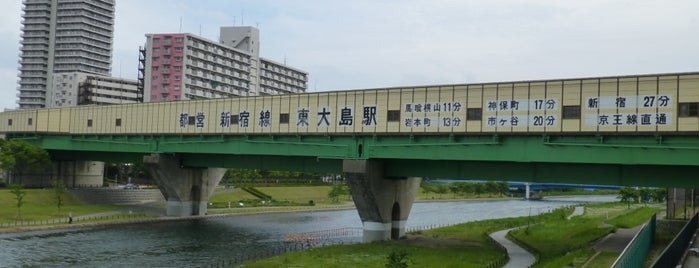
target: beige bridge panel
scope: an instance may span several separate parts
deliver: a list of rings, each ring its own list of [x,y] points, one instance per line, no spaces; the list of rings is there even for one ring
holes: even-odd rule
[[[0,113],[0,133],[20,132],[65,133],[98,135],[102,134],[177,135],[239,134],[269,135],[274,134],[310,134],[315,135],[338,134],[386,134],[463,133],[473,134],[508,133],[664,132],[699,132],[699,73],[669,74],[493,83],[429,86],[341,91],[300,94],[152,103],[10,111]]]

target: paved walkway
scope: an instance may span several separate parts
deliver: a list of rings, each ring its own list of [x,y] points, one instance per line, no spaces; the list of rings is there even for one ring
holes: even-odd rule
[[[519,227],[510,229],[503,230],[490,234],[490,237],[500,244],[506,249],[510,259],[508,263],[503,268],[517,268],[528,267],[534,264],[537,259],[530,253],[510,240],[506,238],[507,233],[511,230],[521,228]]]
[[[598,251],[611,252],[621,253],[643,226],[643,223],[633,228],[619,228],[613,233],[609,234],[602,239],[598,241],[594,244],[593,248]]]
[[[682,265],[682,267],[692,268],[697,267],[699,267],[699,230],[698,228],[697,233],[694,234],[694,238],[690,245],[685,259]]]
[[[576,206],[572,214],[567,217],[568,221],[569,220],[574,217],[577,216],[583,215],[585,210],[583,206]]]
[[[534,264],[536,260],[535,256],[534,256],[523,248],[516,244],[512,241],[506,238],[507,233],[512,230],[517,229],[522,227],[516,227],[510,229],[498,231],[491,234],[490,233],[490,237],[506,249],[510,259],[508,263],[503,268],[515,268],[528,267]],[[576,206],[572,214],[567,218],[570,219],[575,216],[579,216],[584,214],[584,206]]]

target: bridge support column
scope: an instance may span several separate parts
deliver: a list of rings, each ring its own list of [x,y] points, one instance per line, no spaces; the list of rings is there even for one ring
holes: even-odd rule
[[[405,224],[407,220],[421,181],[420,177],[398,178],[384,178],[382,162],[373,160],[343,160],[343,170],[354,201],[363,224],[363,241],[368,242],[384,240],[397,239],[405,236]]]
[[[148,156],[144,156],[144,163],[147,169],[156,181],[163,195],[167,201],[166,215],[173,216],[205,215],[207,211],[207,205],[209,197],[212,194],[225,172],[225,168],[181,168],[179,159],[175,156],[157,154],[153,154]]]

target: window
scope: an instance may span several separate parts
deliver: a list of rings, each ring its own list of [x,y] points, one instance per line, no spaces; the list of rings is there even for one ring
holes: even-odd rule
[[[181,80],[181,76],[174,76],[174,80],[176,81],[180,81]]]
[[[175,50],[177,52],[182,52],[183,50],[183,48],[181,47],[176,47]]]
[[[387,113],[387,122],[400,122],[400,110],[388,110]]]
[[[121,118],[116,118],[115,125],[115,126],[120,127],[122,123],[122,122]]]
[[[33,119],[32,118],[28,118],[27,124],[30,125],[34,124],[33,123]]]
[[[580,105],[572,105],[570,106],[563,106],[563,119],[580,119],[581,117],[581,109]]]
[[[184,42],[183,41],[183,38],[181,37],[176,37],[175,40],[175,42],[180,43]]]
[[[87,122],[87,127],[92,127],[93,123],[93,120],[92,119],[88,119]]]
[[[195,125],[196,119],[195,121],[195,116],[189,116],[188,119],[188,125]]]
[[[289,114],[287,113],[283,113],[285,114],[280,114],[279,116],[280,124],[288,124],[289,122]]]
[[[155,43],[159,43],[160,42],[160,38],[153,38],[153,42]]]
[[[12,126],[12,122],[13,120],[12,119],[8,119],[8,126]]]
[[[467,111],[467,120],[472,120],[477,121],[482,120],[482,108],[468,108]]]
[[[678,106],[678,116],[681,117],[686,117],[699,116],[699,103],[694,102],[696,103],[679,103]]]
[[[181,62],[182,61],[182,57],[176,56],[175,59],[176,62]]]
[[[236,125],[240,124],[239,123],[239,115],[235,114],[237,115],[231,115],[231,124]]]

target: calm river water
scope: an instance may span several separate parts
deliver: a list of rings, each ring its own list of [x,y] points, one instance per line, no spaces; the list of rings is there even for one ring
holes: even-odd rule
[[[308,212],[243,215],[181,221],[175,221],[65,230],[38,231],[15,234],[0,234],[0,267],[199,267],[261,251],[284,247],[284,238],[289,234],[348,228],[361,228],[362,224],[355,209],[339,211]],[[616,199],[612,196],[578,196],[572,197],[547,198],[542,201],[530,201],[518,200],[496,201],[427,202],[414,204],[407,224],[407,228],[424,226],[453,224],[478,220],[538,214],[558,207],[584,203],[608,202]],[[359,241],[361,237],[355,237],[348,240]]]

